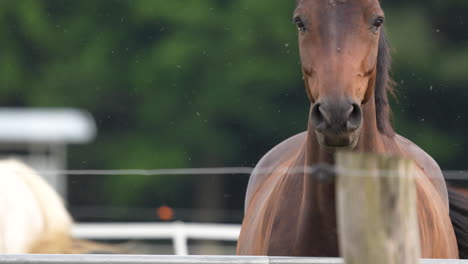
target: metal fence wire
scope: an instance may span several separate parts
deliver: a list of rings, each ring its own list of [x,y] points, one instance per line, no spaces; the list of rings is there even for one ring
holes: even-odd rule
[[[58,175],[81,176],[97,176],[102,175],[108,176],[131,175],[150,176],[173,175],[240,175],[249,176],[255,169],[251,167],[214,167],[212,168],[187,168],[165,169],[135,169],[113,170],[89,169],[91,170],[42,170],[36,171],[41,175]],[[468,180],[468,170],[444,170],[443,175],[446,180]],[[319,166],[309,167],[285,168],[284,170],[291,172],[297,171],[298,172],[313,172],[318,169],[337,170],[332,166],[324,164]],[[278,171],[278,168],[256,168],[255,173],[270,173],[274,171]],[[360,174],[360,171],[355,172]]]

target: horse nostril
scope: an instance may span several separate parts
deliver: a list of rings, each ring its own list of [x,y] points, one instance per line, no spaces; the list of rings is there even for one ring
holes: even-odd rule
[[[352,103],[343,103],[337,102],[333,104],[326,104],[318,103],[314,104],[312,108],[310,117],[312,125],[316,131],[324,133],[339,134],[353,132],[359,129],[361,125],[362,121],[362,112],[361,108],[358,104]]]
[[[311,120],[312,124],[315,128],[315,129],[319,131],[323,131],[326,127],[326,120],[323,111],[323,109],[320,109],[321,104],[320,103],[316,103],[313,107],[311,113]]]
[[[362,112],[361,108],[358,104],[354,103],[353,102],[351,109],[349,110],[349,114],[347,124],[347,130],[350,132],[352,132],[356,130],[361,126],[362,120]]]

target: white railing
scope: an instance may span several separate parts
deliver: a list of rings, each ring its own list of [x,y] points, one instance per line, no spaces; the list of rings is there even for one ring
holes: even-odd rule
[[[253,257],[231,256],[172,256],[150,255],[0,255],[0,264],[25,264],[29,263],[42,264],[96,264],[100,263],[119,264],[137,264],[141,263],[164,264],[343,264],[342,259],[334,258],[303,258],[273,257],[259,256]],[[419,262],[422,264],[468,264],[468,260],[428,260],[424,259]]]
[[[176,222],[172,223],[85,223],[77,224],[72,228],[72,233],[75,238],[105,240],[124,240],[128,239],[137,240],[153,239],[151,240],[166,239],[170,239],[173,241],[174,253],[177,255],[188,255],[188,239],[205,240],[237,241],[240,231],[240,225],[220,224],[199,224],[191,223]]]

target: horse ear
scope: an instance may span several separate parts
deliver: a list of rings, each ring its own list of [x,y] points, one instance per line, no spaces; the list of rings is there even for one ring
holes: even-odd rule
[[[377,63],[377,71],[375,85],[375,97],[376,111],[377,125],[380,132],[386,135],[391,136],[395,134],[391,124],[391,111],[389,103],[388,94],[389,93],[393,94],[394,83],[390,76],[391,62],[390,50],[390,46],[386,36],[385,30],[382,28],[380,35],[378,52]]]

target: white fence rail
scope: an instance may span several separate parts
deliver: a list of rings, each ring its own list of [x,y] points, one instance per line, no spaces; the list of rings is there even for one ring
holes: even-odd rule
[[[32,263],[41,264],[45,263],[52,264],[96,264],[100,263],[119,264],[138,264],[142,263],[163,264],[343,264],[342,259],[334,258],[300,258],[268,257],[264,256],[252,257],[230,256],[186,256],[134,255],[0,255],[0,264],[8,263],[11,264],[23,264]],[[421,260],[420,264],[468,264],[468,260]]]
[[[240,225],[218,224],[200,224],[177,222],[172,223],[88,223],[76,224],[73,228],[72,233],[74,237],[84,239],[119,240],[132,239],[130,240],[159,239],[170,239],[173,241],[174,253],[177,255],[188,255],[188,239],[205,240],[237,241],[240,231]]]

